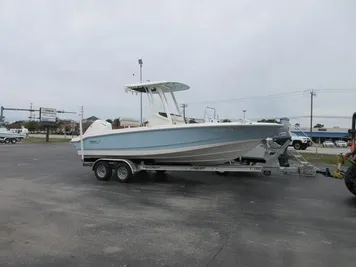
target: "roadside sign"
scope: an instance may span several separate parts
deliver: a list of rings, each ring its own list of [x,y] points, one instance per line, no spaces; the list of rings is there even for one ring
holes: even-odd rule
[[[52,108],[45,108],[41,107],[40,110],[40,121],[43,122],[50,122],[54,123],[56,122],[57,114],[57,110]]]

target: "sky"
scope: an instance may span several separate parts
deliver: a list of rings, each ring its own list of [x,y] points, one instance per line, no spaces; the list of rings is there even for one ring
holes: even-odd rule
[[[274,0],[152,0],[78,1],[74,0],[50,1],[40,1],[0,0],[0,105],[7,107],[28,108],[32,102],[34,108],[47,107],[76,112],[83,106],[85,118],[94,115],[102,119],[122,117],[140,119],[140,107],[139,96],[125,93],[124,85],[139,82],[138,58],[143,58],[143,80],[184,82],[190,86],[190,90],[176,93],[177,101],[188,104],[186,112],[189,117],[203,117],[206,106],[214,107],[221,118],[240,119],[243,115],[242,109],[246,109],[246,118],[260,118],[310,115],[310,95],[303,90],[315,89],[318,95],[314,98],[314,115],[351,116],[356,110],[356,77],[354,73],[356,58],[356,19],[355,15],[356,3],[352,0],[304,0],[296,1]],[[351,120],[341,119],[314,119],[315,123],[321,123],[327,126],[350,127]],[[23,119],[28,118],[28,112],[5,111],[6,120]],[[308,119],[293,119],[292,123],[310,124]],[[144,95],[144,116],[148,115],[148,103]],[[75,119],[79,116],[66,114],[60,117]],[[260,97],[276,94],[284,94],[277,97]]]

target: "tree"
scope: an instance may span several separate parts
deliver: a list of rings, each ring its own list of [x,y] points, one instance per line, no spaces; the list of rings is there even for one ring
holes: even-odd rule
[[[65,125],[64,129],[66,133],[71,132],[71,126],[69,125]]]
[[[21,126],[25,124],[25,121],[16,121],[14,122],[9,124],[8,127],[10,129],[17,129],[21,128]]]
[[[316,126],[315,124],[313,128],[324,128],[324,125],[319,123],[316,124]]]
[[[106,121],[112,124],[114,122],[110,119],[107,119]]]
[[[231,120],[227,119],[222,120],[223,123],[231,122]]]
[[[24,127],[28,129],[30,133],[31,132],[34,132],[38,130],[39,130],[39,124],[37,122],[33,121],[29,121],[24,123]]]

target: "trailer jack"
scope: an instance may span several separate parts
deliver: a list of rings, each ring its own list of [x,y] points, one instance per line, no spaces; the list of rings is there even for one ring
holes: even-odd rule
[[[343,154],[339,154],[337,157],[336,166],[336,168],[331,172],[329,168],[325,168],[327,169],[324,171],[322,171],[318,170],[317,173],[324,175],[324,176],[336,179],[344,179],[345,173],[342,169],[341,171],[341,167],[345,162],[345,158]]]

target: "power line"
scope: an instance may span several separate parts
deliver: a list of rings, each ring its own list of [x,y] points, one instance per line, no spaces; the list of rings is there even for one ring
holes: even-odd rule
[[[218,100],[203,101],[197,102],[195,102],[187,103],[191,105],[198,104],[205,104],[221,102],[236,102],[253,99],[274,98],[273,97],[287,96],[297,94],[301,94],[305,92],[305,90],[298,90],[300,91],[296,91],[287,93],[269,94],[271,95],[256,96],[239,98],[226,99]]]
[[[186,103],[190,105],[203,104],[207,104],[223,102],[238,102],[246,100],[259,99],[265,99],[277,97],[282,97],[294,95],[299,94],[304,95],[307,91],[309,95],[310,94],[310,90],[300,90],[296,91],[283,93],[271,94],[267,95],[257,96],[238,98],[225,99],[217,100],[211,100]],[[323,94],[331,94],[350,93],[356,93],[356,89],[345,88],[341,89],[327,88],[323,88],[325,89],[313,89],[314,93]]]
[[[331,119],[350,119],[353,117],[351,116],[343,116],[327,115],[313,115],[313,118]],[[311,116],[307,115],[303,115],[299,116],[292,116],[290,117],[286,116],[287,118],[292,119],[304,118],[308,118]]]
[[[324,119],[345,119],[349,120],[353,117],[351,116],[345,116],[339,115],[341,116],[331,115],[313,115],[313,118]],[[290,119],[295,119],[310,118],[310,115],[301,115],[297,116],[282,116]],[[274,119],[278,120],[279,119],[282,117],[274,116],[269,116],[271,117],[255,118],[251,118],[250,120]]]
[[[339,92],[343,91],[350,92],[356,92],[356,89],[354,88],[323,88],[315,90],[318,91],[334,91]]]
[[[319,94],[325,95],[334,94],[349,94],[356,93],[356,88],[355,91],[319,91],[317,90],[315,91]]]

